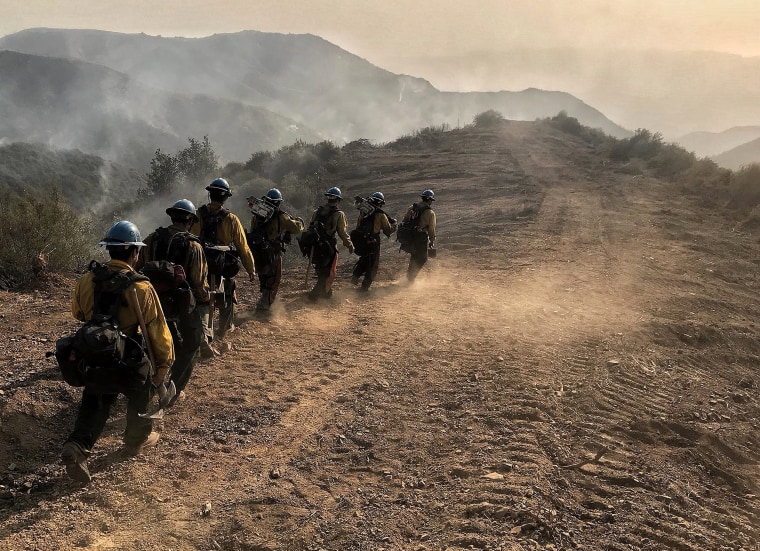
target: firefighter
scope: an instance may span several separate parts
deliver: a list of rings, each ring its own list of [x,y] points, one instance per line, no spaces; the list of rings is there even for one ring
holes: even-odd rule
[[[141,271],[147,262],[166,261],[182,266],[187,283],[177,288],[171,288],[158,294],[175,343],[175,358],[170,377],[175,383],[177,394],[171,405],[184,399],[186,386],[191,376],[199,354],[199,348],[204,337],[200,308],[208,308],[210,299],[208,280],[208,269],[203,249],[198,238],[189,232],[190,228],[199,219],[193,202],[182,198],[166,209],[172,223],[167,228],[159,227],[145,239],[146,246],[140,249],[140,255],[136,268]]]
[[[219,328],[213,332],[213,317],[211,305],[207,308],[201,307],[201,313],[205,337],[201,344],[201,356],[208,357],[215,354],[208,343],[214,339],[222,340],[226,333],[234,329],[234,306],[236,302],[235,283],[234,277],[239,270],[241,261],[251,282],[256,277],[253,257],[247,244],[245,231],[238,217],[223,206],[232,193],[229,184],[224,178],[217,178],[204,188],[208,191],[209,203],[200,207],[197,212],[199,220],[191,227],[191,232],[200,238],[207,259],[212,306],[219,306]]]
[[[293,217],[280,209],[284,198],[278,189],[272,188],[259,200],[253,197],[248,197],[248,205],[253,216],[251,222],[251,230],[248,236],[248,242],[254,258],[256,271],[258,275],[261,295],[256,307],[258,311],[269,311],[276,298],[282,275],[282,256],[285,250],[285,245],[290,244],[292,235],[301,233],[305,227],[302,219],[298,217]]]
[[[411,229],[410,258],[407,273],[407,279],[412,282],[427,261],[429,255],[434,257],[435,251],[434,245],[436,237],[436,215],[432,208],[432,204],[436,197],[432,190],[426,189],[420,195],[421,200],[410,207],[403,219],[402,226]]]
[[[113,405],[121,393],[127,398],[126,428],[123,437],[125,454],[136,455],[158,443],[160,433],[153,431],[153,420],[140,414],[145,414],[155,392],[155,387],[164,383],[174,359],[172,338],[155,290],[149,281],[134,271],[140,248],[144,246],[138,228],[129,221],[119,221],[110,228],[100,244],[106,246],[110,259],[103,268],[92,269],[78,280],[72,296],[71,310],[75,319],[82,321],[90,320],[94,314],[101,314],[105,311],[116,311],[115,318],[122,332],[134,339],[139,329],[138,307],[144,321],[156,364],[151,368],[147,353],[141,356],[140,365],[134,365],[125,373],[125,365],[102,366],[103,372],[119,379],[114,384],[120,391],[104,393],[85,383],[74,429],[62,448],[62,460],[70,477],[82,483],[91,481],[86,460],[104,428]],[[108,293],[107,281],[129,280],[120,293]]]
[[[377,274],[380,258],[380,247],[381,243],[380,232],[389,237],[396,231],[396,220],[387,216],[382,209],[385,204],[384,195],[378,191],[365,200],[356,202],[360,212],[355,229],[351,233],[351,239],[359,258],[354,267],[351,280],[352,284],[357,285],[362,277],[361,290],[368,291]]]
[[[320,238],[327,246],[313,247],[311,261],[317,276],[317,282],[308,295],[310,300],[315,301],[321,298],[330,298],[332,294],[332,287],[335,277],[338,259],[337,234],[351,255],[354,251],[353,245],[347,232],[347,223],[345,214],[339,207],[342,200],[342,191],[336,187],[332,187],[324,193],[327,202],[314,211],[310,223],[310,228],[316,231]]]

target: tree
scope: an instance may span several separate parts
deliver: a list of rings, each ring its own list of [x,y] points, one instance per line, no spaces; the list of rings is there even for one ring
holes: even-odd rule
[[[189,146],[178,153],[176,159],[178,171],[182,174],[186,181],[193,185],[202,183],[209,179],[209,177],[219,172],[218,157],[210,143],[208,136],[204,136],[201,143],[193,138],[189,138]]]
[[[150,172],[146,173],[146,186],[143,193],[149,195],[158,195],[170,191],[174,186],[179,176],[179,168],[177,160],[170,155],[163,153],[158,148],[150,164],[151,168]]]

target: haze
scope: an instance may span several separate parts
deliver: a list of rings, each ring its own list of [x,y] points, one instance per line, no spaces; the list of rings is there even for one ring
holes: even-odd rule
[[[505,83],[481,78],[476,83],[446,79],[446,70],[438,66],[425,70],[425,59],[479,56],[484,53],[508,55],[511,50],[523,48],[577,48],[599,50],[630,49],[706,50],[760,57],[760,4],[755,0],[582,0],[567,2],[555,0],[478,0],[466,3],[459,0],[220,0],[212,2],[205,0],[118,0],[105,2],[101,0],[0,0],[0,36],[33,27],[82,28],[171,36],[204,36],[248,29],[271,32],[315,34],[390,71],[417,75],[448,89],[503,89]]]

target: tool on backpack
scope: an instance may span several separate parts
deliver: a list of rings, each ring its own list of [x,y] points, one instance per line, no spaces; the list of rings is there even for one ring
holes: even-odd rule
[[[305,280],[304,284],[307,289],[309,288],[309,281],[310,269],[312,265],[313,258],[314,252],[314,248],[313,246],[310,250],[309,259],[307,266]]]
[[[210,333],[212,341],[214,337],[214,318],[216,305],[217,289],[217,276],[214,274],[209,274],[210,297],[209,310],[209,315],[208,326]]]
[[[170,380],[167,384],[165,381],[158,385],[157,390],[159,399],[158,402],[158,409],[151,413],[138,414],[141,418],[162,419],[164,415],[164,410],[176,395],[177,393],[174,381]],[[147,328],[142,311],[139,306],[138,296],[135,288],[131,287],[132,300],[133,304],[148,353],[151,364],[154,370],[157,370],[152,344],[148,335]]]

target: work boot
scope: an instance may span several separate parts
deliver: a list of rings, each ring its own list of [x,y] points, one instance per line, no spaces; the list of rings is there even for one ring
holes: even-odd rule
[[[256,306],[256,310],[262,311],[266,311],[270,309],[270,291],[266,290],[261,292],[261,295],[258,301]]]
[[[91,476],[86,463],[86,457],[81,447],[74,442],[68,441],[63,446],[61,457],[62,461],[66,467],[67,473],[70,478],[78,482],[85,484],[90,483]]]
[[[353,275],[351,279],[351,283],[355,286],[359,284],[359,276]]]
[[[142,443],[138,445],[125,445],[124,450],[125,455],[132,456],[136,456],[143,452],[147,449],[155,446],[160,438],[160,433],[152,431]]]
[[[216,353],[209,343],[206,339],[202,339],[200,346],[200,357],[206,359],[214,357]]]

